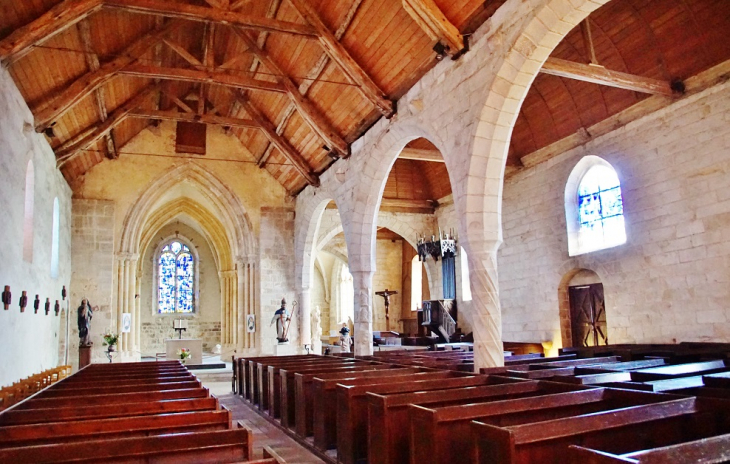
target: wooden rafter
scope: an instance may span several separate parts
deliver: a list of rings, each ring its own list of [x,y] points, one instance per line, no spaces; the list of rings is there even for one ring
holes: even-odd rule
[[[331,61],[327,53],[323,52],[315,65],[310,70],[298,88],[300,94],[306,96],[313,84],[317,81],[327,65]],[[356,0],[351,5],[343,21],[335,32],[335,37],[338,41],[342,38],[352,22],[363,0]],[[279,123],[276,129],[278,134],[282,134],[286,128],[288,123],[296,108],[295,103],[291,102],[284,111]],[[259,161],[259,166],[263,168],[274,149],[270,142],[265,149]]]
[[[644,93],[669,96],[675,95],[669,82],[606,69],[602,66],[588,65],[551,57],[544,64],[540,72],[562,77]]]
[[[596,55],[593,40],[592,32],[589,18],[587,18],[579,24],[580,25],[584,43],[590,64],[595,65],[599,65]]]
[[[222,71],[214,71],[179,68],[162,67],[147,65],[133,64],[119,71],[120,74],[146,78],[150,78],[212,84],[241,89],[261,90],[282,93],[286,93],[284,86],[278,83],[254,79],[240,74]]]
[[[85,54],[85,58],[90,71],[91,72],[97,71],[100,67],[100,62],[92,44],[90,29],[90,24],[86,18],[77,24],[77,26]],[[97,111],[100,121],[104,122],[108,116],[104,93],[101,87],[94,90],[94,99],[96,103]],[[111,159],[118,158],[113,130],[110,130],[105,136],[105,145],[107,149],[107,157]]]
[[[319,187],[319,179],[305,160],[288,141],[278,134],[274,125],[262,112],[243,95],[238,95],[237,100],[241,106],[257,124],[272,144],[274,144],[311,186]]]
[[[321,20],[315,10],[308,4],[307,0],[288,0],[302,18],[313,27],[317,34],[321,45],[328,54],[342,69],[349,78],[357,85],[363,93],[378,109],[385,117],[391,117],[395,112],[395,106],[385,93],[376,85],[370,77],[352,57]]]
[[[447,54],[453,57],[463,51],[465,47],[464,38],[457,28],[447,19],[436,3],[432,0],[403,0],[402,3],[405,10],[426,34],[433,40],[440,42],[446,49]]]
[[[391,198],[382,198],[381,200],[380,209],[384,211],[391,211],[395,210],[400,211],[405,211],[417,213],[422,213],[433,214],[437,205],[437,202],[430,200],[420,200]]]
[[[132,98],[122,105],[113,111],[105,121],[95,126],[84,131],[78,136],[73,138],[54,150],[57,158],[57,166],[59,168],[83,151],[103,137],[111,130],[124,120],[129,113],[141,105],[148,98],[154,93],[160,90],[159,84],[153,84],[145,88]]]
[[[208,69],[215,69],[214,37],[215,35],[215,24],[206,24],[205,30],[203,36],[203,41],[202,45],[203,53],[203,65]],[[204,82],[199,85],[198,106],[197,111],[199,115],[203,115],[205,112],[208,86]]]
[[[181,26],[182,22],[171,23],[144,36],[135,42],[121,53],[114,59],[100,66],[97,70],[86,74],[75,81],[66,88],[46,106],[39,111],[34,111],[36,130],[41,132],[51,125],[73,106],[113,77],[119,70],[133,62],[143,55],[165,36]]]
[[[315,29],[307,25],[248,15],[232,11],[198,6],[163,0],[104,0],[104,5],[110,7],[138,13],[159,15],[178,18],[193,21],[204,22],[235,26],[262,31],[286,33],[315,38],[317,34]]]
[[[171,111],[165,111],[141,109],[136,109],[129,112],[127,117],[149,119],[188,122],[195,122],[213,125],[244,128],[249,129],[260,129],[259,124],[255,120],[225,117],[208,114],[200,115],[194,112],[189,113],[185,112]]]
[[[401,152],[397,158],[404,159],[421,161],[438,162],[445,162],[441,153],[439,150],[429,149],[421,149],[406,147]]]
[[[178,55],[190,64],[197,67],[201,67],[204,65],[196,57],[189,52],[181,45],[168,38],[167,38],[162,41]]]
[[[302,95],[299,91],[295,83],[289,78],[275,61],[271,58],[267,52],[260,48],[254,40],[243,31],[236,31],[237,35],[242,39],[249,49],[264,65],[268,70],[276,76],[277,81],[285,87],[290,98],[303,118],[309,125],[325,142],[330,148],[334,150],[341,156],[349,156],[349,147],[347,143],[337,132],[321,112],[313,105],[311,101]]]
[[[103,0],[64,0],[30,23],[17,29],[7,37],[0,42],[0,59],[6,65],[20,58],[26,54],[36,45],[82,20],[102,7]]]

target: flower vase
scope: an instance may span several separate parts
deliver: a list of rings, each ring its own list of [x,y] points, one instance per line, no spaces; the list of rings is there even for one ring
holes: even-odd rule
[[[109,344],[107,352],[108,351],[109,352],[115,352],[116,350],[116,345],[110,345]]]

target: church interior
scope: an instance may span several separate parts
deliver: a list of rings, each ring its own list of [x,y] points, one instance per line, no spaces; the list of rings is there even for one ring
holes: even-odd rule
[[[155,462],[303,462],[260,442],[237,418],[240,409],[308,450],[314,462],[370,463],[425,462],[565,462],[590,463],[675,461],[676,456],[697,456],[693,463],[730,461],[730,402],[730,233],[730,53],[730,1],[715,0],[0,0],[0,238],[0,286],[4,308],[0,313],[0,426],[0,462],[59,462],[83,455],[82,422],[90,418],[109,430],[111,461],[138,446]],[[223,404],[204,387],[203,359],[228,375]],[[118,402],[131,408],[115,417],[98,416],[71,401],[74,395],[93,395],[87,408]],[[51,443],[40,423],[58,407],[58,421],[75,430]],[[182,452],[175,428],[192,433]],[[156,432],[116,432],[141,424]],[[199,451],[220,438],[220,453]],[[174,410],[151,412],[158,400]],[[193,421],[210,421],[193,433]],[[41,447],[55,446],[52,460]],[[34,384],[19,394],[24,379]]]

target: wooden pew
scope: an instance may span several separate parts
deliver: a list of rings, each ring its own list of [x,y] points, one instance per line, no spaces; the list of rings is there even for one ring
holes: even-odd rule
[[[721,360],[710,361],[670,365],[638,370],[632,372],[631,377],[633,381],[643,382],[655,380],[663,380],[675,378],[710,374],[727,370],[725,363]]]
[[[613,362],[619,362],[619,358],[615,356],[607,356],[609,357],[586,358],[573,358],[569,359],[555,358],[537,358],[534,360],[525,360],[517,364],[506,366],[479,369],[481,374],[492,375],[500,375],[514,371],[524,371],[546,369],[552,369],[581,366],[596,364],[605,364]]]
[[[625,463],[643,464],[658,463],[689,464],[710,464],[730,461],[730,434],[726,434],[694,441],[617,455],[612,453],[590,449],[575,445],[569,447],[571,460],[573,463],[588,464],[608,464]]]
[[[394,377],[370,379],[361,379],[357,382],[344,381],[336,385],[337,397],[337,453],[339,461],[346,464],[351,464],[367,458],[368,440],[368,393],[388,393],[419,390],[424,391],[444,388],[445,382],[450,382],[453,387],[462,387],[487,384],[495,381],[496,377],[491,379],[483,376],[466,375],[451,371],[438,371],[421,373],[400,377]],[[498,382],[510,382],[514,380],[504,378],[496,380]]]
[[[269,365],[268,363],[278,363],[290,361],[289,357],[276,357],[265,361],[253,359],[248,361],[248,369],[249,377],[247,386],[247,390],[249,395],[248,399],[253,404],[258,405],[261,400],[263,390],[259,389],[262,383],[259,379],[259,369]],[[353,362],[353,360],[325,357],[321,357],[313,355],[308,355],[307,362],[320,363],[344,363]],[[297,361],[304,363],[304,358]]]
[[[351,368],[337,369],[317,369],[306,371],[294,372],[294,396],[293,401],[289,390],[283,391],[291,387],[289,380],[288,372],[285,372],[287,383],[282,383],[282,423],[289,427],[293,425],[297,434],[304,437],[313,435],[314,412],[313,383],[314,378],[320,375],[328,375],[339,374],[344,377],[351,377],[358,373],[393,369],[393,365],[387,364],[373,364],[362,366],[355,366]]]
[[[44,398],[53,398],[69,396],[76,396],[106,394],[122,393],[145,392],[155,390],[170,390],[181,389],[202,388],[201,382],[195,378],[191,378],[191,380],[174,382],[151,382],[105,386],[98,387],[94,386],[71,388],[48,388],[34,397],[35,399]]]
[[[99,407],[119,404],[138,403],[181,399],[200,398],[206,398],[210,396],[208,389],[204,387],[198,388],[177,389],[169,390],[155,390],[142,392],[120,393],[93,395],[68,396],[45,398],[47,397],[40,398],[33,397],[15,406],[12,411],[31,409],[40,409],[56,407],[71,407],[80,405],[87,406],[95,406]]]
[[[409,368],[395,367],[391,369],[364,371],[353,373],[331,373],[317,374],[312,383],[313,428],[314,442],[315,447],[324,450],[336,447],[337,441],[337,423],[336,416],[338,412],[336,408],[336,385],[345,381],[353,381],[357,379],[370,379],[380,377],[390,377],[424,372],[419,368],[415,367]]]
[[[410,450],[409,435],[409,417],[411,405],[438,406],[467,403],[474,401],[486,402],[517,398],[527,398],[588,389],[584,387],[546,382],[527,381],[510,383],[508,378],[479,376],[482,382],[466,388],[458,384],[465,382],[461,379],[451,379],[439,381],[441,388],[427,389],[414,385],[415,389],[411,390],[407,387],[400,389],[394,388],[387,392],[378,393],[368,392],[368,462],[372,464],[401,463],[409,461]]]
[[[231,413],[227,409],[205,411],[108,418],[76,421],[52,422],[0,427],[0,448],[37,445],[61,442],[67,443],[95,439],[111,439],[125,437],[158,435],[176,432],[223,430],[232,428]]]
[[[450,463],[454,461],[468,463],[473,452],[474,440],[470,423],[474,420],[491,425],[495,429],[538,423],[579,416],[594,416],[602,412],[661,402],[667,399],[666,395],[600,388],[527,398],[523,398],[489,402],[443,406],[439,407],[414,405],[410,406],[410,424],[411,462]],[[545,462],[539,459],[527,462]]]
[[[538,462],[549,464],[571,462],[583,464],[590,462],[580,459],[570,460],[569,445],[574,444],[619,454],[680,443],[705,438],[730,432],[730,424],[727,418],[730,410],[727,401],[691,397],[668,400],[663,402],[542,422],[500,427],[476,421],[471,425],[474,436],[474,462],[495,464]],[[673,459],[669,461],[661,460],[651,462],[678,462]]]
[[[240,390],[246,400],[252,401],[253,395],[255,375],[254,377],[250,368],[254,366],[256,362],[273,359],[281,359],[298,360],[321,358],[321,356],[313,355],[293,355],[291,356],[281,356],[283,357],[269,356],[245,357],[239,358],[239,369],[241,381]]]
[[[116,404],[113,408],[102,408],[97,405],[89,406],[85,405],[77,406],[26,409],[9,409],[0,414],[0,426],[28,424],[36,423],[96,419],[142,415],[220,409],[217,398],[209,397],[205,398],[197,398]]]
[[[40,463],[63,462],[100,462],[104,461],[125,462],[148,462],[181,464],[190,463],[219,463],[248,461],[252,456],[252,444],[251,431],[244,428],[227,430],[172,434],[148,437],[115,438],[77,442],[0,449],[0,462],[29,462]]]

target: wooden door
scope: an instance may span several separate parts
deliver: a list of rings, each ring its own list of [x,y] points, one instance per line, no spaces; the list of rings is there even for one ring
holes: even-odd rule
[[[572,343],[574,347],[608,345],[608,339],[603,287],[601,283],[587,285],[569,287],[569,292],[571,315]]]

